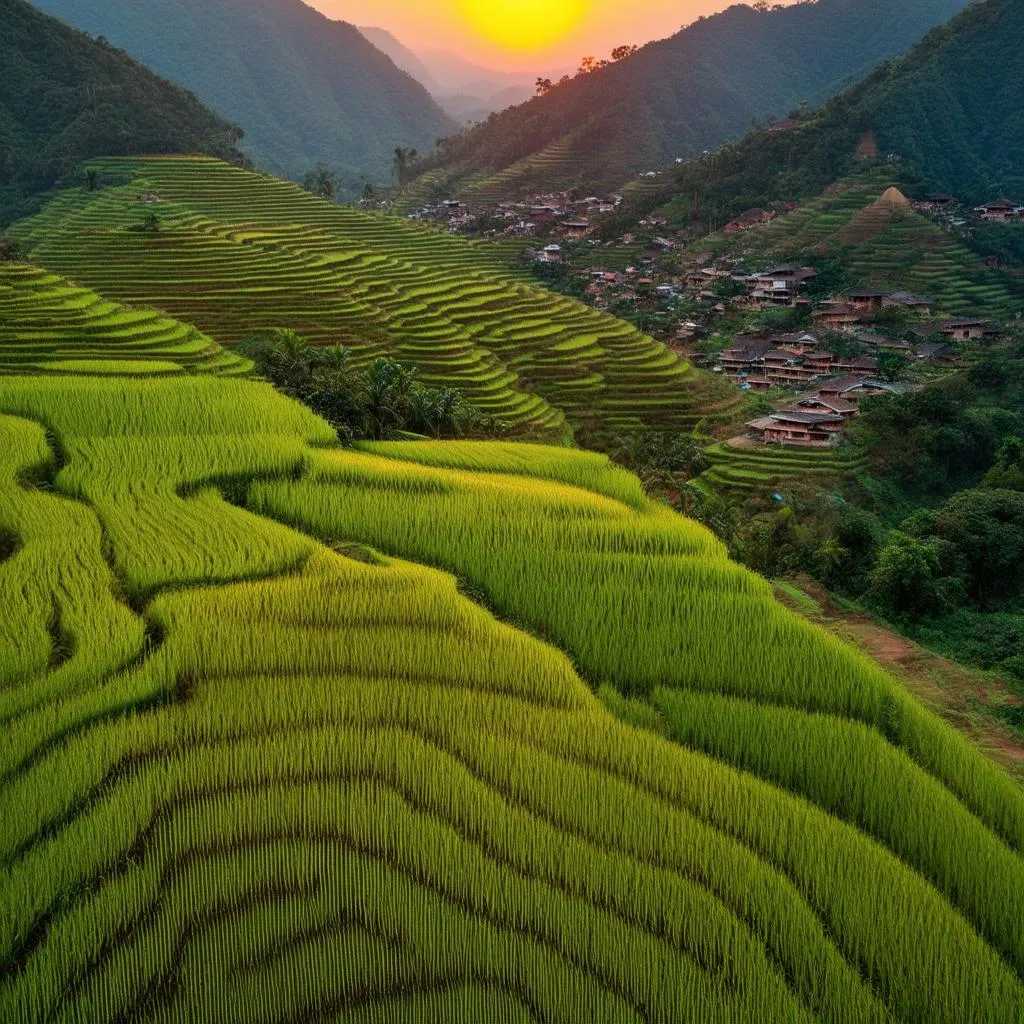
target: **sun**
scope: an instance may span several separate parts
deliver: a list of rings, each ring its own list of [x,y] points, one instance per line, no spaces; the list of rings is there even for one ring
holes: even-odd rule
[[[543,50],[564,38],[581,23],[587,12],[588,0],[458,0],[458,7],[472,28],[489,41],[509,50],[526,51]]]

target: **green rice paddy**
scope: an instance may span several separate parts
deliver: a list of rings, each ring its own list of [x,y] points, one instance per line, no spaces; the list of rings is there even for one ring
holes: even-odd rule
[[[638,426],[684,427],[697,420],[687,388],[694,371],[660,344],[621,321],[521,281],[502,267],[504,255],[492,247],[452,238],[397,217],[361,213],[324,202],[283,181],[199,157],[92,161],[102,180],[132,182],[91,193],[74,189],[13,230],[34,260],[118,303],[159,309],[230,350],[253,331],[290,327],[317,344],[346,344],[363,360],[386,353],[419,368],[424,382],[458,387],[475,406],[521,432],[556,440],[574,427],[616,430]],[[158,217],[159,231],[139,230],[150,213]]]
[[[696,481],[697,485],[737,494],[764,497],[774,491],[805,480],[826,481],[832,479],[840,480],[855,475],[865,464],[864,456],[856,451],[843,449],[821,450],[724,442],[710,446],[706,451],[711,466]]]
[[[0,342],[0,956],[0,1020],[16,1022],[538,1022],[1019,1023],[1024,1002],[1024,792],[871,661],[775,602],[769,583],[734,564],[712,534],[647,498],[637,480],[598,455],[542,444],[401,441],[341,448],[328,425],[265,384],[246,379],[215,331],[187,335],[194,360],[175,350],[180,324],[133,296],[130,308],[23,265],[0,277],[0,304],[18,314]],[[85,250],[118,235],[116,195]],[[152,346],[114,327],[152,317]],[[86,213],[101,200],[76,197],[66,205]]]

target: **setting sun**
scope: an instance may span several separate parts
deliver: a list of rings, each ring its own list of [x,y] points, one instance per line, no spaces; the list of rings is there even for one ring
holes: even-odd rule
[[[558,42],[578,27],[587,12],[588,0],[459,0],[459,7],[472,28],[489,41],[507,49],[524,51],[541,50]]]

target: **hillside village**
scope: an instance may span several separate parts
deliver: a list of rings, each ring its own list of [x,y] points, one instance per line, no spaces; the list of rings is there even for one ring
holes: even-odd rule
[[[412,210],[412,219],[433,223],[454,234],[469,234],[494,240],[529,239],[520,257],[540,275],[599,309],[637,317],[645,329],[746,392],[765,395],[775,408],[747,422],[745,443],[824,449],[838,445],[863,398],[917,390],[933,375],[963,366],[970,347],[1000,339],[1004,325],[981,316],[943,316],[937,299],[897,288],[847,288],[835,294],[820,295],[815,267],[783,263],[749,270],[749,255],[718,259],[670,236],[665,217],[652,213],[638,222],[636,230],[610,239],[599,238],[602,218],[622,208],[623,196],[577,198],[570,192],[556,192],[524,199],[510,198],[497,201],[449,200]],[[1024,206],[1004,197],[966,210],[954,195],[934,195],[912,204],[897,189],[889,188],[878,204],[914,210],[952,232],[974,223],[1024,224]],[[735,237],[764,227],[797,208],[795,202],[747,211],[724,225],[720,236]],[[803,325],[799,330],[758,329],[757,324],[765,315],[788,310]]]

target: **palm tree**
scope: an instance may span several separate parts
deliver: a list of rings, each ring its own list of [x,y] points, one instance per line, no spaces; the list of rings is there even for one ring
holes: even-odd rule
[[[393,167],[398,186],[405,184],[410,166],[416,159],[419,155],[417,149],[413,148],[395,147],[393,155]]]
[[[303,187],[326,201],[332,201],[337,193],[339,185],[338,175],[321,163],[316,166],[305,178],[303,182]]]

